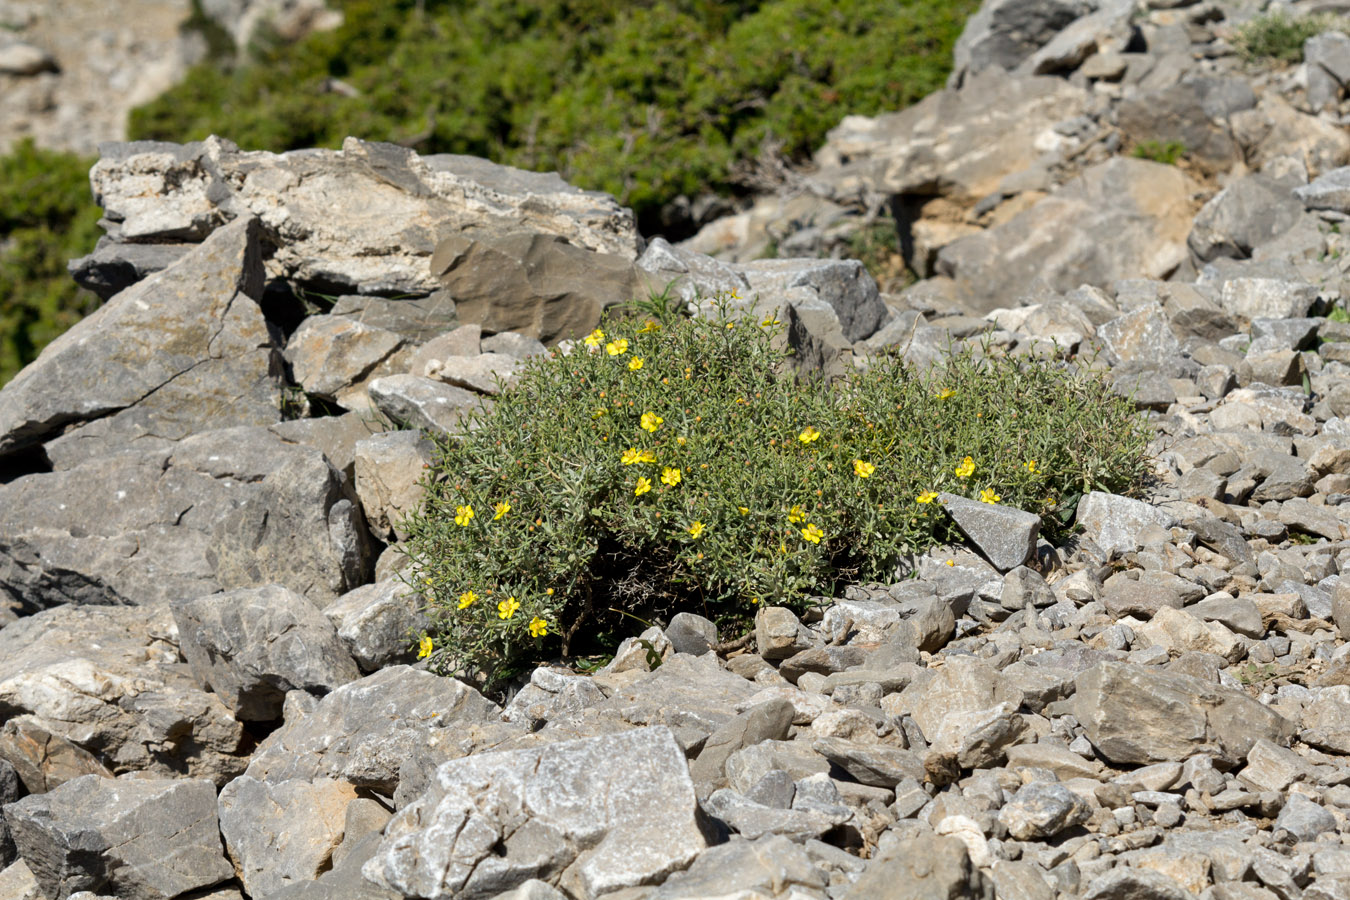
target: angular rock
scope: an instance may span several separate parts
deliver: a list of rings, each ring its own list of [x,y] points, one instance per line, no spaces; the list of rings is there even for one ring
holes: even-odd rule
[[[368,383],[367,388],[370,397],[380,411],[396,424],[428,432],[434,435],[453,435],[463,431],[463,421],[484,403],[479,395],[465,389],[446,384],[430,378],[407,374],[378,378]]]
[[[1317,298],[1317,290],[1313,285],[1270,278],[1232,278],[1223,284],[1219,302],[1226,312],[1245,323],[1258,318],[1298,318],[1306,316]]]
[[[317,450],[294,444],[264,428],[239,428],[199,433],[168,449],[107,456],[68,471],[25,476],[0,487],[0,596],[27,610],[65,603],[146,604],[170,597],[196,597],[224,589],[279,582],[321,604],[363,579],[369,552],[359,510],[345,495],[339,475]]]
[[[1295,729],[1293,723],[1239,691],[1212,684],[1188,676],[1164,674],[1122,663],[1102,662],[1078,676],[1074,712],[1099,755],[1111,762],[1142,764],[1185,759],[1197,753],[1205,753],[1230,765],[1242,762],[1257,741],[1264,738],[1278,744],[1287,744]]]
[[[1288,185],[1261,174],[1252,174],[1232,182],[1207,202],[1197,215],[1187,241],[1188,246],[1198,260],[1207,262],[1219,257],[1248,258],[1257,247],[1273,240],[1294,226],[1305,208]]]
[[[264,282],[258,221],[249,216],[228,227],[172,267],[112,299],[46,347],[39,357],[0,391],[0,456],[48,440],[47,454],[57,468],[69,468],[94,457],[124,449],[159,449],[208,428],[267,424],[280,421],[281,362],[258,304]]]
[[[954,49],[954,69],[950,83],[968,86],[968,77],[991,69],[1000,74],[1014,70],[1035,52],[1052,41],[1058,33],[1089,12],[1096,5],[1080,0],[995,0],[981,4],[977,13],[969,19]]]
[[[402,581],[391,579],[363,586],[345,594],[322,611],[362,671],[369,673],[389,666],[414,663],[417,650],[414,637],[430,627],[430,620],[424,609],[425,600]]]
[[[862,875],[843,895],[843,900],[947,900],[958,897],[974,900],[994,900],[994,885],[972,863],[966,848],[959,840],[937,836],[929,832],[920,832],[891,846],[872,861]]]
[[[782,836],[770,835],[751,841],[738,837],[702,852],[688,869],[673,874],[652,894],[652,900],[691,900],[715,896],[754,897],[772,896],[785,891],[790,896],[815,899],[822,896],[829,879],[801,846]]]
[[[1128,363],[1166,373],[1174,372],[1177,368],[1181,347],[1174,334],[1162,307],[1156,304],[1144,304],[1100,326],[1096,331],[1111,356],[1119,363]]]
[[[396,333],[364,324],[355,319],[331,315],[314,315],[306,318],[289,338],[284,354],[295,381],[308,393],[326,400],[342,403],[353,387],[376,374],[395,374],[389,371],[378,371],[404,344],[404,339]]]
[[[166,779],[105,779],[91,774],[67,783],[48,794],[32,795],[3,808],[23,858],[48,897],[65,897],[77,891],[107,892],[128,900],[168,900],[195,889],[211,886],[231,878],[234,873],[221,848],[214,786],[207,781]]]
[[[557,235],[535,234],[510,235],[499,239],[475,238],[471,235],[453,235],[437,243],[429,268],[440,284],[455,297],[459,320],[481,325],[488,332],[514,331],[550,344],[566,338],[580,338],[596,327],[605,309],[643,295],[646,286],[630,254],[603,253],[573,245]]]
[[[354,449],[355,488],[369,526],[376,535],[386,541],[393,537],[403,541],[408,537],[402,526],[405,519],[420,508],[425,490],[423,484],[435,454],[434,443],[419,431],[394,431],[371,436],[358,442]]]
[[[128,242],[199,241],[223,223],[251,212],[260,218],[267,241],[277,248],[270,265],[289,282],[369,294],[430,294],[439,286],[426,263],[441,235],[462,232],[473,238],[498,238],[521,234],[556,235],[583,249],[636,258],[640,244],[631,213],[605,195],[573,188],[554,174],[525,172],[471,157],[447,155],[421,157],[406,148],[348,138],[340,151],[306,150],[280,154],[240,150],[229,141],[214,137],[184,145],[148,142],[105,145],[90,177],[115,240]]]
[[[149,773],[165,777],[185,774],[223,784],[243,769],[243,728],[216,696],[201,691],[179,659],[176,630],[167,603],[141,608],[64,606],[20,619],[0,631],[0,714],[8,720],[0,737],[0,755],[14,765],[30,792],[43,792],[84,774]]]
[[[1055,291],[1066,292],[1083,284],[1107,286],[1124,277],[1164,278],[1186,259],[1185,240],[1192,221],[1187,199],[1194,189],[1188,178],[1175,168],[1143,160],[1118,157],[1088,169],[1015,217],[986,231],[953,241],[938,254],[937,273],[951,278],[967,307],[981,313],[1005,305],[1008,297],[1029,293],[1034,285],[1043,284]]]
[[[1032,783],[1020,788],[999,812],[999,821],[1006,826],[1011,837],[1023,841],[1050,838],[1069,828],[1087,821],[1090,811],[1086,802],[1072,791],[1060,784],[1048,783]]]
[[[1138,547],[1138,536],[1146,527],[1171,528],[1176,519],[1170,513],[1140,501],[1108,493],[1092,491],[1078,502],[1076,521],[1089,539],[1109,555],[1116,556],[1135,551]]]
[[[1000,571],[1007,571],[1023,564],[1034,554],[1040,525],[1040,516],[1011,507],[980,502],[943,492],[938,496],[944,510],[979,551]]]
[[[1341,213],[1350,213],[1350,167],[1341,167],[1324,173],[1310,183],[1295,189],[1294,194],[1308,210],[1328,210]]]
[[[334,850],[343,838],[348,805],[356,798],[355,787],[345,782],[322,778],[311,781],[293,780],[270,784],[243,775],[221,789],[218,802],[220,832],[246,892],[252,897],[270,897],[289,885],[312,881],[331,866]]]
[[[1088,884],[1083,895],[1084,900],[1193,900],[1193,895],[1174,879],[1151,869],[1120,866],[1098,877]]]
[[[379,853],[362,869],[368,879],[410,895],[433,896],[450,894],[467,899],[490,897],[536,877],[589,899],[619,889],[649,883],[687,865],[708,845],[698,823],[698,808],[684,755],[667,728],[655,727],[524,750],[483,754],[442,764],[424,795],[397,814],[387,827]]]
[[[424,344],[437,336],[453,330],[459,323],[454,300],[446,291],[439,290],[429,296],[392,298],[352,295],[339,296],[328,313],[359,322],[369,327],[395,333],[414,344]]]
[[[337,778],[391,796],[399,783],[399,771],[405,760],[441,751],[448,757],[459,753],[437,747],[454,747],[457,740],[468,737],[473,725],[496,720],[500,708],[461,682],[404,666],[394,666],[343,686],[324,697],[307,716],[284,724],[258,745],[245,774],[271,784],[293,779]]]
[[[871,336],[881,325],[886,312],[875,282],[861,262],[854,260],[772,259],[744,263],[740,268],[749,283],[751,291],[772,298],[802,291],[829,305],[837,317],[845,340],[851,343]]]
[[[267,585],[172,602],[171,606],[179,633],[181,650],[199,681],[218,695],[239,720],[268,721],[278,719],[286,692],[299,689],[323,695],[361,676],[359,670],[330,621],[311,602],[280,585]]]
[[[1121,131],[1134,143],[1181,143],[1188,158],[1209,173],[1225,171],[1243,155],[1227,124],[1228,116],[1256,106],[1257,99],[1246,78],[1200,76],[1187,79],[1163,90],[1140,95],[1117,105],[1116,116]]]

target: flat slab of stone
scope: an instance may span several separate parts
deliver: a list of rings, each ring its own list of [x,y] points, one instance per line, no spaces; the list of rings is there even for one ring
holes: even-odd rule
[[[1041,519],[1034,514],[1011,507],[977,501],[944,492],[938,496],[943,508],[980,553],[1001,571],[1005,572],[1023,564],[1034,555]]]
[[[208,781],[173,779],[108,779],[88,774],[46,794],[32,795],[3,808],[22,856],[48,897],[63,897],[80,890],[111,894],[127,900],[169,900],[189,891],[214,885],[233,877],[234,869],[224,857],[217,820],[215,787]]]
[[[466,899],[491,897],[535,877],[561,886],[574,896],[593,898],[618,889],[651,883],[689,864],[708,844],[698,824],[698,806],[685,755],[667,727],[659,726],[525,750],[483,754],[442,764],[424,795],[397,814],[386,828],[382,847],[362,871],[369,880],[412,896],[453,896]]]

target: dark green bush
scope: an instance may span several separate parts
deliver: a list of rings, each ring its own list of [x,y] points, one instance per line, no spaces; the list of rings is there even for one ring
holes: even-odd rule
[[[89,253],[97,241],[100,210],[93,202],[87,175],[93,161],[70,154],[37,149],[30,140],[24,140],[0,158],[0,385],[9,381],[23,366],[32,361],[44,346],[97,306],[97,297],[78,288],[66,270],[66,260]]]
[[[212,63],[195,68],[182,85],[132,115],[133,137],[183,141],[217,133],[250,148],[281,150],[314,146],[338,147],[345,136],[407,142],[421,152],[468,153],[527,168],[558,171],[579,185],[614,193],[650,226],[659,207],[677,195],[737,188],[734,166],[770,148],[798,159],[812,152],[845,113],[869,114],[906,107],[942,85],[950,67],[950,49],[977,0],[914,0],[901,4],[870,0],[838,5],[799,0],[762,2],[563,0],[344,0],[345,25],[294,45],[268,48],[252,63],[225,69]],[[332,78],[360,91],[354,98],[331,90]]]
[[[774,322],[715,317],[636,327],[633,320],[613,320],[572,353],[537,359],[460,440],[445,442],[428,478],[425,508],[407,522],[414,584],[428,599],[437,621],[423,646],[443,670],[468,673],[491,682],[551,653],[613,649],[625,613],[649,619],[692,609],[721,623],[725,634],[743,631],[761,602],[801,608],[812,595],[832,595],[851,582],[890,578],[905,557],[950,536],[935,493],[945,491],[1043,513],[1051,536],[1064,528],[1058,516],[1088,490],[1129,492],[1144,476],[1147,429],[1132,407],[1092,374],[1074,374],[1056,362],[956,355],[941,373],[922,378],[900,361],[888,360],[836,387],[774,375],[784,368]]]

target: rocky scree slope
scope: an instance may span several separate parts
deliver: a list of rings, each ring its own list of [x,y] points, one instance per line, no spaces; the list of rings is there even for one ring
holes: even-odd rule
[[[1230,3],[1129,5],[1007,0],[987,3],[964,37],[954,86],[911,113],[843,124],[820,156],[839,193],[763,200],[826,211],[792,234],[820,251],[851,195],[919,211],[907,233],[940,273],[900,295],[883,295],[858,262],[815,258],[748,260],[640,238],[617,203],[547,176],[350,140],[340,152],[242,153],[228,143],[110,145],[92,174],[109,236],[72,270],[108,300],[0,393],[0,712],[0,898],[812,898],[952,897],[1267,900],[1350,897],[1350,649],[1350,329],[1340,312],[1350,184],[1335,33],[1314,39],[1301,68],[1255,74],[1237,65],[1225,34],[1254,9]],[[1058,548],[1038,539],[1035,518],[991,504],[947,503],[966,541],[917,558],[910,579],[849,587],[804,622],[783,608],[762,609],[746,652],[718,657],[713,623],[685,614],[643,635],[663,661],[632,640],[594,677],[543,666],[503,705],[416,666],[406,639],[423,621],[393,548],[431,448],[419,430],[450,433],[524,358],[587,332],[605,308],[667,282],[686,300],[732,289],[789,323],[799,365],[840,373],[886,351],[929,365],[952,343],[992,352],[1090,355],[1157,426],[1155,486],[1145,500],[1091,493],[1078,503],[1079,538]],[[1127,156],[1129,144],[1183,123],[1190,155],[1181,169]]]

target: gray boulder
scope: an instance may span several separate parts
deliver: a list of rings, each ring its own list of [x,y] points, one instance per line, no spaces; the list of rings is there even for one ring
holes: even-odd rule
[[[1231,765],[1242,762],[1255,743],[1262,738],[1286,746],[1296,730],[1293,723],[1239,691],[1183,675],[1166,674],[1123,663],[1102,662],[1078,676],[1074,702],[1075,714],[1100,757],[1117,764],[1145,764],[1181,760],[1202,752]]]
[[[341,687],[324,697],[306,716],[285,723],[258,746],[245,773],[255,779],[274,783],[294,779],[337,778],[391,796],[400,783],[400,767],[411,758],[437,753],[444,760],[472,750],[472,726],[497,720],[501,710],[472,688],[456,680],[403,666],[394,666]]]
[[[1254,249],[1273,240],[1294,226],[1304,211],[1302,202],[1295,196],[1290,186],[1260,174],[1252,174],[1232,182],[1205,204],[1196,217],[1186,243],[1197,260],[1207,262],[1219,257],[1248,258]]]
[[[789,298],[797,291],[805,292],[807,299],[815,299],[827,303],[837,316],[845,341],[854,342],[870,337],[880,326],[887,312],[875,282],[860,261],[849,260],[773,259],[744,263],[740,267],[750,285],[751,291],[769,299],[768,311],[775,311],[783,298]]]
[[[22,856],[47,897],[66,897],[77,891],[106,892],[127,900],[169,900],[190,891],[223,882],[235,874],[221,849],[214,785],[204,780],[106,779],[91,775],[70,782],[47,794],[32,795],[3,808]]]
[[[938,254],[937,273],[951,278],[967,307],[983,313],[1006,305],[1040,284],[1062,294],[1083,285],[1107,286],[1124,277],[1164,278],[1186,259],[1185,241],[1193,218],[1187,199],[1195,189],[1191,181],[1175,167],[1133,158],[1118,157],[1090,168],[1007,222],[947,244]]]
[[[497,239],[455,235],[438,242],[430,262],[430,271],[455,298],[460,321],[479,324],[488,333],[512,331],[552,344],[562,339],[582,337],[596,327],[605,309],[644,295],[646,285],[631,255],[598,252],[570,244],[561,237],[536,233],[512,235]]]
[[[420,508],[424,492],[423,482],[435,453],[434,443],[418,431],[395,431],[378,434],[361,440],[354,447],[355,489],[372,532],[383,540],[408,537],[401,526],[406,518]]]
[[[166,603],[141,608],[65,606],[25,617],[0,630],[0,712],[7,720],[0,736],[0,755],[15,767],[29,792],[42,792],[83,774],[151,773],[165,777],[185,774],[223,784],[245,767],[243,728],[215,695],[203,692],[180,661],[175,625]]]
[[[450,232],[491,239],[520,234],[553,234],[585,249],[635,259],[641,246],[631,213],[605,195],[573,188],[554,174],[525,172],[471,157],[444,155],[422,157],[403,147],[348,138],[340,151],[306,150],[280,154],[240,150],[229,141],[215,137],[188,145],[148,142],[105,144],[90,177],[104,210],[110,237],[119,243],[198,242],[227,221],[255,214],[276,251],[269,263],[272,273],[297,284],[313,283],[361,294],[431,294],[439,285],[426,263],[439,240]]]
[[[957,839],[937,836],[931,832],[925,831],[913,834],[894,843],[872,860],[865,871],[843,895],[843,900],[948,900],[959,897],[971,900],[994,900],[994,885],[972,862],[965,846]]]
[[[270,721],[279,718],[285,694],[295,689],[324,694],[361,676],[345,645],[325,615],[309,601],[280,585],[274,584],[174,601],[171,605],[178,628],[181,650],[199,681],[214,692],[240,720]]]
[[[340,476],[319,451],[287,440],[263,427],[214,430],[187,438],[168,449],[124,453],[96,459],[71,470],[26,476],[0,486],[0,594],[15,609],[34,610],[64,603],[143,604],[174,597],[197,597],[224,589],[279,583],[322,604],[363,580],[370,552],[359,508],[346,496]]]
[[[401,374],[375,379],[367,385],[370,398],[375,405],[388,419],[396,424],[442,436],[460,433],[468,416],[486,404],[480,396],[466,389],[443,383],[434,379],[411,374]]]
[[[356,319],[331,315],[314,315],[306,318],[289,338],[284,355],[291,368],[293,379],[309,394],[355,409],[361,406],[358,385],[362,382],[381,375],[397,374],[394,363],[405,340],[394,332],[362,323]]]
[[[356,798],[356,789],[346,782],[322,778],[311,781],[293,780],[269,784],[243,775],[221,789],[218,802],[220,829],[228,853],[249,896],[270,897],[289,885],[312,881],[331,866],[334,851],[343,838],[348,805]]]
[[[1023,564],[1034,554],[1041,520],[1034,514],[1010,507],[976,501],[944,492],[939,497],[943,509],[978,550],[1000,571],[1007,571]]]
[[[264,281],[258,221],[250,216],[236,222],[164,272],[115,297],[46,347],[39,357],[0,391],[0,456],[48,440],[47,455],[59,470],[119,449],[161,449],[203,429],[275,423],[280,417],[281,362],[258,304]]]
[[[388,666],[413,662],[416,654],[415,636],[429,627],[430,620],[423,608],[426,601],[401,580],[389,579],[354,589],[327,606],[323,612],[363,672],[373,672]]]
[[[954,65],[949,84],[960,85],[970,76],[989,69],[1006,72],[1012,71],[1074,21],[1090,12],[1097,5],[1087,0],[987,0],[968,21],[953,51]]]
[[[469,900],[491,897],[534,877],[554,883],[576,897],[592,898],[620,889],[650,883],[688,865],[707,845],[685,757],[668,729],[659,726],[607,736],[552,744],[536,749],[484,754],[443,764],[425,794],[400,812],[387,826],[381,849],[362,871],[375,883],[416,896],[452,895]]]
[[[1166,529],[1175,524],[1175,517],[1166,511],[1134,499],[1107,493],[1094,491],[1089,493],[1080,500],[1076,512],[1076,523],[1082,527],[1086,536],[1103,551],[1112,556],[1132,552],[1138,548],[1139,535],[1149,526]]]
[[[1227,120],[1231,115],[1255,107],[1258,99],[1245,78],[1204,76],[1191,78],[1160,91],[1143,94],[1120,103],[1116,109],[1117,124],[1132,143],[1181,143],[1187,156],[1204,171],[1213,173],[1227,170],[1233,163],[1242,159],[1242,152],[1233,136]]]

